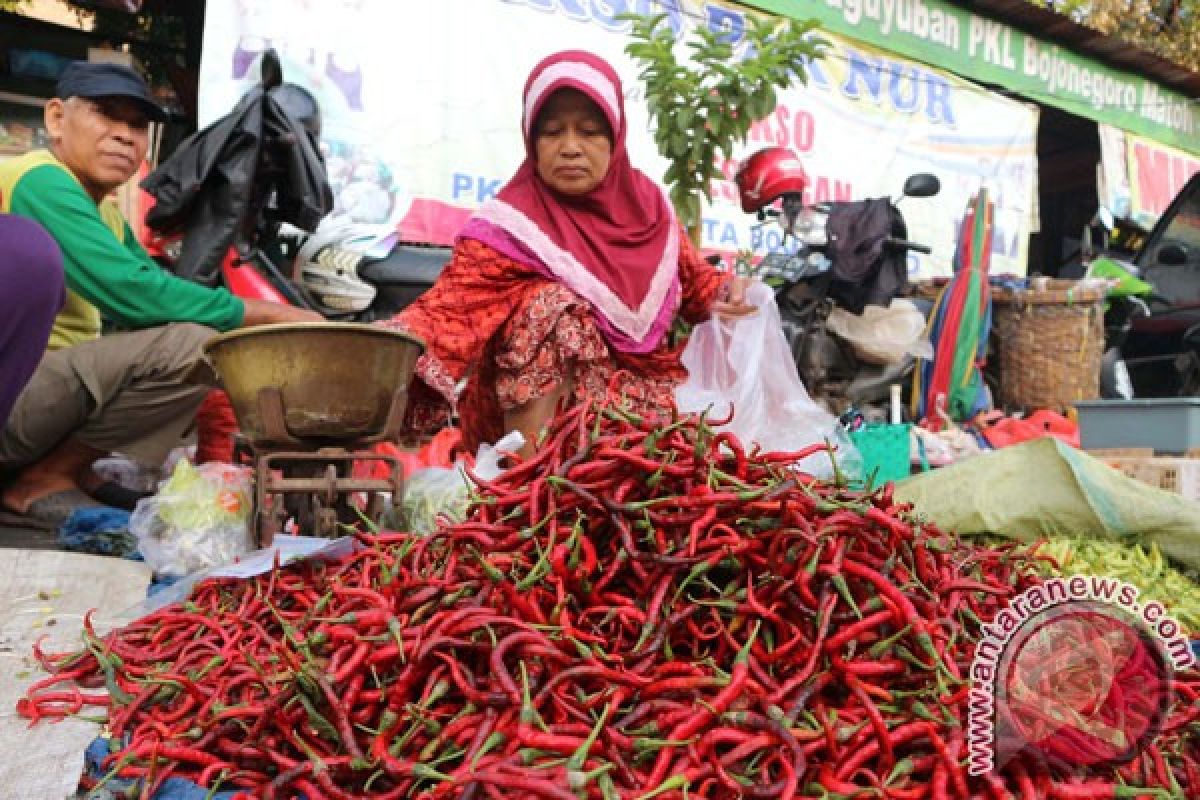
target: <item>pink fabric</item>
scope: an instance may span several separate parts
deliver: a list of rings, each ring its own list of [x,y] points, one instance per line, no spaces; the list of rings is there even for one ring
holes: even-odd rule
[[[544,59],[531,73],[525,87],[522,122],[527,159],[493,202],[484,205],[459,235],[478,240],[572,289],[591,305],[603,334],[613,347],[623,352],[647,353],[659,345],[669,326],[679,298],[679,226],[667,198],[654,182],[630,164],[626,148],[626,124],[621,83],[613,68],[600,57],[581,51],[564,51]],[[537,176],[533,133],[538,113],[556,90],[574,88],[590,97],[606,114],[614,134],[612,158],[605,178],[596,189],[584,196],[565,196],[554,191]]]
[[[677,268],[660,272],[668,278],[657,300],[648,295],[642,305],[643,315],[634,314],[610,296],[606,298],[596,298],[591,290],[596,288],[594,277],[579,267],[571,275],[551,268],[546,261],[534,253],[518,239],[502,227],[481,218],[472,218],[460,233],[460,237],[479,241],[507,257],[534,270],[545,277],[564,284],[589,303],[598,329],[610,345],[621,352],[632,354],[645,354],[655,350],[671,326],[679,301],[681,289]],[[610,315],[625,322],[625,328],[620,327],[610,319]],[[678,259],[678,243],[673,250]]]

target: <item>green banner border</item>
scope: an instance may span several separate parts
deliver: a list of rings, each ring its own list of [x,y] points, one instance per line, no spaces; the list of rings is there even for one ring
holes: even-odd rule
[[[981,14],[941,0],[737,0],[739,4],[798,20],[814,19],[825,29],[978,82],[1000,86],[1029,99],[1151,138],[1188,152],[1200,154],[1200,104],[1148,78],[1113,68]]]

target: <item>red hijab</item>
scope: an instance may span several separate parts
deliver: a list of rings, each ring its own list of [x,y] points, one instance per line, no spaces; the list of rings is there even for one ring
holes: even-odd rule
[[[630,164],[626,148],[627,127],[620,78],[606,61],[585,51],[565,51],[547,57],[534,68],[525,84],[522,125],[527,157],[511,180],[477,214],[460,235],[476,238],[569,287],[591,304],[601,329],[610,343],[625,352],[647,352],[657,347],[670,322],[679,293],[678,275],[679,227],[663,189]],[[589,97],[604,113],[614,134],[609,169],[599,186],[585,195],[567,196],[552,189],[537,175],[535,134],[539,114],[556,90],[574,88]]]

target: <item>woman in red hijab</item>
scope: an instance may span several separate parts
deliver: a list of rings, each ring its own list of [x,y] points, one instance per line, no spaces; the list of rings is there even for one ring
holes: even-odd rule
[[[383,324],[422,337],[429,348],[419,361],[410,404],[410,418],[418,428],[445,424],[447,407],[457,409],[468,450],[519,429],[530,444],[564,398],[570,403],[605,396],[611,382],[640,412],[671,409],[675,387],[687,377],[680,360],[682,344],[672,343],[668,334],[676,316],[695,324],[715,311],[731,317],[754,312],[744,304],[745,280],[714,269],[692,249],[662,189],[628,162],[622,87],[609,63],[585,51],[566,51],[546,58],[532,72],[525,86],[522,125],[527,157],[510,182],[470,220],[458,236],[453,257],[436,284],[413,305]]]

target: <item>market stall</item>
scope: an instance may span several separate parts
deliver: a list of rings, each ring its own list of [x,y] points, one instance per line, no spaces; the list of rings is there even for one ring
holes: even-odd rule
[[[50,675],[17,702],[22,716],[53,720],[94,704],[108,705],[108,723],[84,786],[198,784],[218,797],[388,797],[406,794],[571,797],[813,797],[877,791],[900,797],[1188,796],[1197,774],[1196,686],[1183,633],[1156,643],[1093,608],[1080,647],[1109,641],[1100,669],[1123,693],[1084,683],[1029,684],[1045,665],[1011,664],[992,752],[967,735],[981,651],[1018,598],[1030,596],[1058,569],[1033,549],[974,543],[914,518],[889,487],[871,494],[789,469],[804,454],[750,451],[700,416],[654,422],[613,405],[578,407],[558,418],[534,456],[474,488],[468,517],[423,537],[384,530],[355,533],[355,552],[278,567],[250,579],[217,578],[197,585],[187,598],[107,634],[87,628],[83,650],[39,654]],[[1055,681],[1074,673],[1063,645],[1080,631],[1058,630],[1051,652],[1035,639],[1019,642],[1026,656],[1066,658]],[[989,751],[999,760],[981,777],[967,767]],[[106,684],[107,698],[75,687]]]
[[[110,557],[13,554],[8,634],[0,627],[0,653],[16,666],[0,721],[24,747],[11,784],[28,796],[184,798],[713,798],[1188,798],[1200,796],[1200,677],[1193,652],[1200,633],[1200,507],[1187,480],[1169,487],[1125,466],[1129,452],[1088,456],[1090,404],[1100,393],[1109,280],[1054,281],[993,275],[993,255],[1024,267],[1024,233],[997,251],[997,197],[976,179],[1005,173],[959,152],[970,176],[938,203],[967,201],[964,217],[937,216],[959,238],[936,257],[956,274],[925,292],[934,303],[929,348],[884,348],[901,361],[922,350],[908,420],[895,382],[889,407],[821,408],[805,387],[781,318],[782,294],[747,279],[740,323],[706,302],[708,321],[691,328],[674,395],[633,412],[615,374],[588,399],[560,405],[536,440],[485,442],[476,459],[426,443],[415,466],[401,446],[422,343],[406,333],[342,321],[261,327],[217,336],[205,350],[229,401],[221,460],[179,454],[164,479],[130,514],[84,507],[55,531],[62,545]],[[403,159],[419,153],[426,197],[404,195],[360,133],[338,128],[343,189],[387,223],[443,242],[487,191],[490,160],[465,172],[407,140]],[[265,21],[243,4],[215,3],[207,65],[232,92],[272,46]],[[376,100],[341,28],[327,52],[290,50],[287,59],[324,74],[334,120],[358,120]],[[950,91],[1019,123],[1006,145],[1018,167],[1033,156],[1029,110],[912,69],[910,86],[933,81],[923,129],[942,124]],[[883,68],[883,56],[840,40],[841,61],[814,79],[832,108]],[[1031,173],[1008,180],[1017,190],[1015,229],[1026,231]],[[454,398],[476,373],[433,375]],[[734,281],[712,274],[712,298],[732,298]],[[703,221],[709,244],[725,244],[719,220]],[[807,211],[800,187],[782,207]],[[919,290],[902,313],[922,319]],[[926,251],[888,226],[903,250]],[[443,31],[469,23],[443,14]],[[447,415],[440,437],[463,423]],[[790,236],[798,215],[780,212]],[[54,758],[63,776],[37,767]]]

